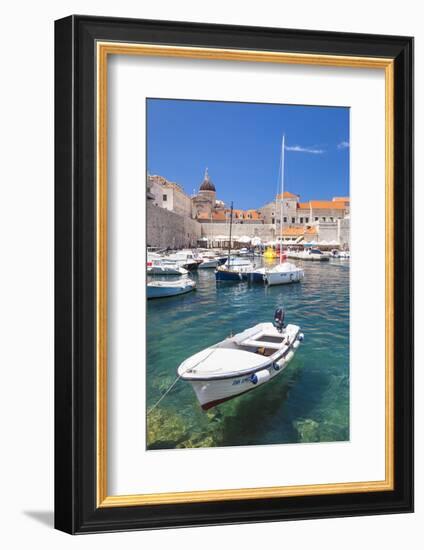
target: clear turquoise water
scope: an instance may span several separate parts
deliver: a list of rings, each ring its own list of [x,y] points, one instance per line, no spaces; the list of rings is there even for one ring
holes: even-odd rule
[[[286,323],[298,324],[306,337],[288,367],[276,378],[251,392],[222,404],[207,412],[202,411],[189,384],[180,379],[170,392],[147,417],[147,445],[148,449],[275,444],[326,441],[341,441],[349,439],[349,264],[339,261],[325,263],[303,262],[305,277],[302,283],[270,287],[244,284],[216,283],[213,270],[201,270],[193,276],[197,282],[197,290],[183,296],[147,301],[147,411],[151,408],[175,380],[177,367],[186,358],[234,333],[241,331],[259,322],[272,321],[274,310],[282,304],[286,311]]]

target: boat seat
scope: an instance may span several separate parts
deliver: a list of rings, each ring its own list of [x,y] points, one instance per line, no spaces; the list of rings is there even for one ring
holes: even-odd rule
[[[254,339],[248,339],[242,341],[239,345],[249,347],[253,347],[257,348],[262,347],[269,348],[277,350],[281,348],[281,342],[280,344],[271,342],[263,341],[265,340],[258,341]]]

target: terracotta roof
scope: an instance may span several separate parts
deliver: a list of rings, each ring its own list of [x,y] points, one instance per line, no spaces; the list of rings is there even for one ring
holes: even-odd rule
[[[305,234],[308,235],[313,235],[317,234],[317,231],[315,227],[307,227],[305,231]]]
[[[334,197],[332,200],[335,202],[342,202],[340,201],[350,202],[350,197]]]
[[[212,219],[216,221],[224,221],[227,219],[224,211],[221,211],[217,212],[213,212],[212,215]]]
[[[340,202],[329,201],[311,200],[310,203],[313,209],[344,209],[346,208],[344,204]]]
[[[250,215],[250,219],[261,219],[261,213],[256,210],[252,209],[250,209],[245,212],[249,215]]]
[[[302,227],[290,226],[283,229],[283,236],[298,236],[316,234],[317,232],[315,228],[313,227]]]
[[[299,197],[299,196],[294,194],[284,190],[283,197],[280,195],[282,194],[277,194],[276,199],[279,200],[282,198],[292,198],[298,199]]]
[[[300,209],[305,209],[309,210],[310,208],[310,203],[308,202],[304,202],[306,203],[298,203],[297,208]]]

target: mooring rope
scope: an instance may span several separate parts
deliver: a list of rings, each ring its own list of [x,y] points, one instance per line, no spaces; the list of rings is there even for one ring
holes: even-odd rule
[[[174,381],[171,385],[167,390],[152,407],[147,411],[147,415],[149,415],[159,404],[171,390],[176,384],[181,377],[181,375],[179,375]]]
[[[166,391],[151,408],[147,411],[147,415],[149,415],[159,404],[166,396],[169,393],[186,371],[185,371],[178,375],[171,385]],[[211,354],[215,351],[216,348],[213,348],[206,357],[205,357],[198,361],[194,366],[193,366],[189,368],[193,369],[208,358],[209,358]]]

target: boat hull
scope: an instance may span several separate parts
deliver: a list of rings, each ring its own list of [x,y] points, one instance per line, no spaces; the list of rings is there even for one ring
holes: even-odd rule
[[[147,299],[153,299],[170,297],[188,293],[194,290],[196,286],[188,285],[183,287],[156,287],[152,286],[152,287],[147,286]]]
[[[210,269],[218,267],[219,263],[218,260],[214,259],[216,260],[204,260],[198,267],[198,269]]]
[[[302,281],[303,275],[303,270],[294,270],[296,271],[278,272],[269,272],[264,275],[264,279],[266,284],[270,286],[285,284],[289,284]]]
[[[172,267],[164,266],[166,267],[156,266],[151,266],[153,267],[148,267],[147,270],[148,275],[164,275],[175,276],[175,275],[179,276],[187,274],[187,270],[183,268],[176,267],[176,268]]]
[[[227,270],[216,270],[215,273],[216,281],[227,282],[239,282],[244,280],[243,278],[243,274],[239,272]]]
[[[295,351],[299,344],[297,340],[291,349],[283,358],[276,362],[261,370],[264,374],[255,381],[250,374],[217,380],[213,380],[201,381],[203,380],[189,381],[203,410],[207,410],[215,406],[253,390],[265,384],[280,374],[285,368],[294,356]]]
[[[288,254],[289,258],[301,260],[306,261],[329,261],[329,257],[324,255],[305,254],[305,255]]]

